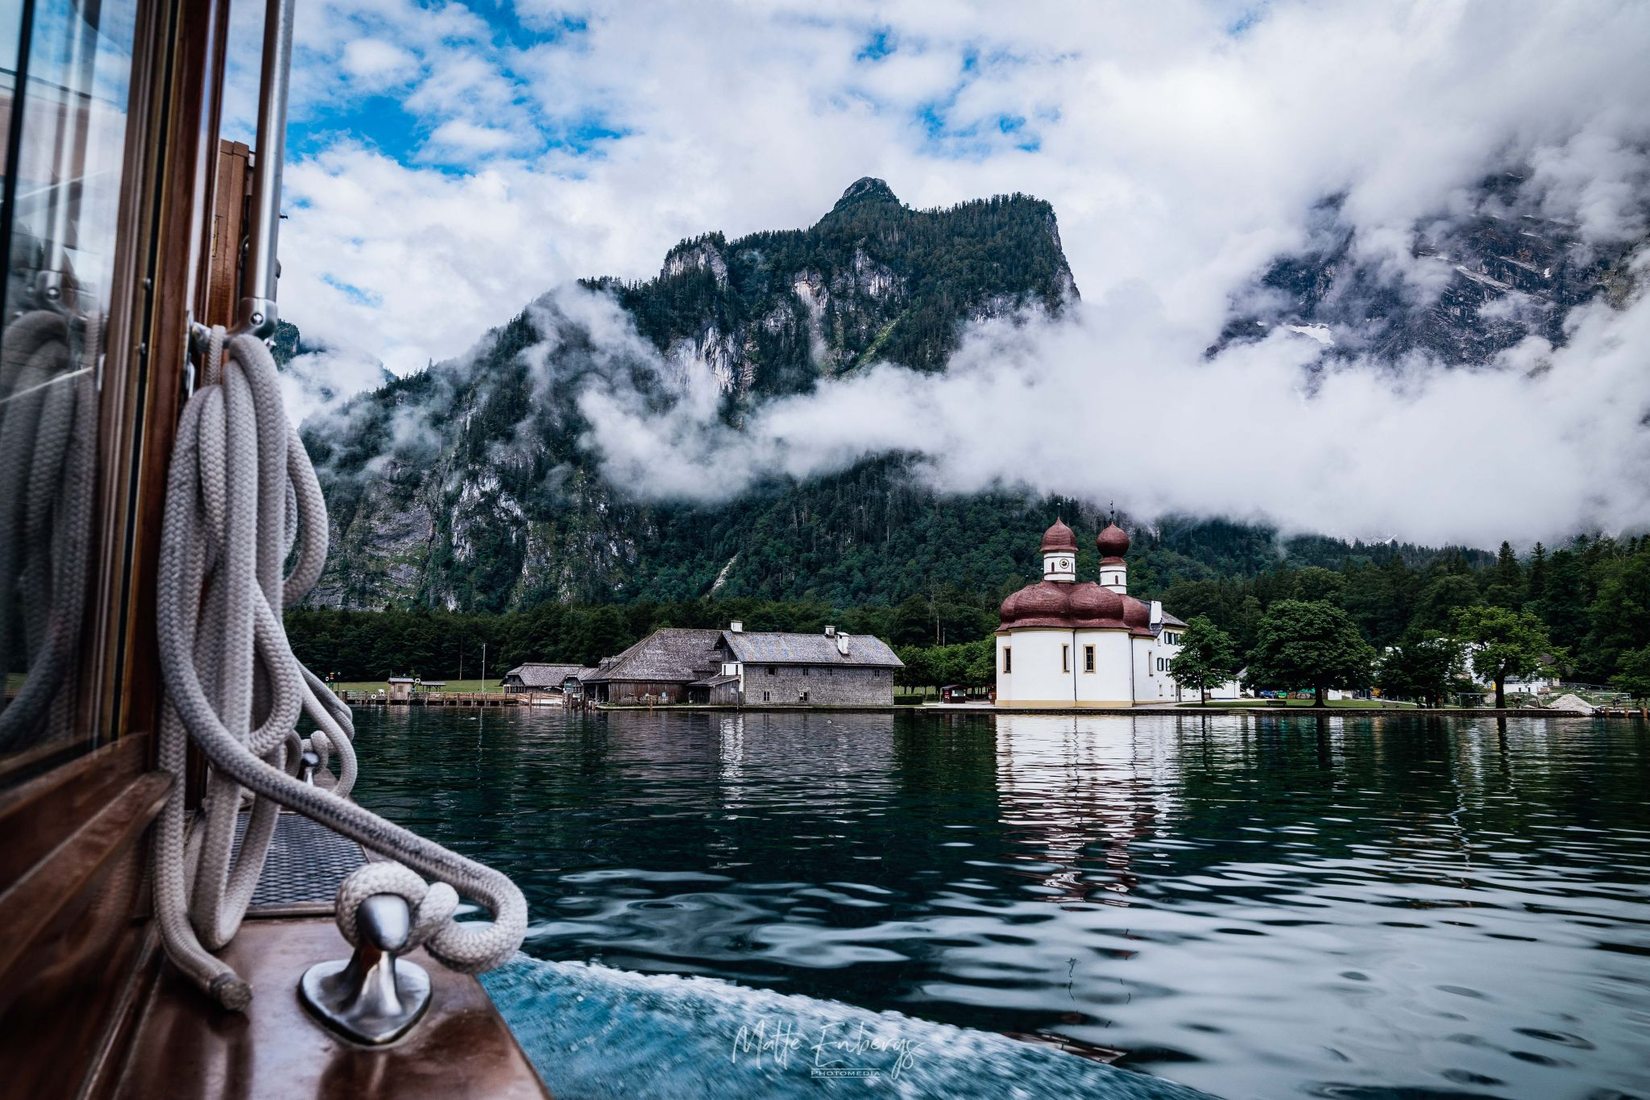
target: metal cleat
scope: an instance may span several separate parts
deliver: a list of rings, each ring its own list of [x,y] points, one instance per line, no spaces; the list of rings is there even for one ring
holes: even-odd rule
[[[411,929],[411,912],[406,900],[396,894],[375,894],[361,903],[356,920],[358,943],[351,958],[315,964],[302,977],[298,991],[303,1005],[327,1027],[348,1041],[375,1046],[391,1043],[406,1033],[421,1017],[430,1004],[430,980],[426,971],[415,963],[398,960],[398,953],[406,948]]]

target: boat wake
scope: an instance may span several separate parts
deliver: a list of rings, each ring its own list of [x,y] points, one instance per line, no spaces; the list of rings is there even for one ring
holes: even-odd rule
[[[481,979],[557,1100],[647,1100],[678,1097],[767,1098],[838,1096],[986,1098],[1096,1097],[1105,1100],[1208,1100],[1195,1090],[1006,1037],[838,1003],[744,987],[718,979],[633,973],[592,964],[541,961],[521,956]]]

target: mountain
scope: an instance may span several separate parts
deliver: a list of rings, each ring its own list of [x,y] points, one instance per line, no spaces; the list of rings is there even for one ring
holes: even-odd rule
[[[1026,531],[1046,527],[1046,507],[1007,494],[954,502],[919,488],[899,455],[873,460],[845,473],[799,485],[777,477],[729,505],[640,504],[603,482],[583,437],[590,426],[576,399],[587,387],[621,390],[665,409],[673,381],[714,379],[722,418],[732,426],[762,401],[808,391],[822,379],[850,374],[875,359],[940,371],[968,322],[1034,311],[1058,315],[1077,294],[1050,204],[1020,194],[925,211],[905,207],[882,180],[861,179],[813,227],[728,240],[717,232],[683,242],[668,252],[658,277],[642,282],[587,280],[585,298],[550,294],[483,339],[469,355],[387,385],[304,427],[331,508],[334,550],[313,601],[331,606],[372,607],[398,603],[490,611],[541,602],[752,594],[862,602],[924,590],[937,575],[964,587],[987,589],[1027,566]],[[626,345],[637,334],[659,354]],[[660,354],[675,377],[657,371]]]
[[[797,481],[778,471],[723,503],[715,469],[674,471],[688,502],[647,503],[605,479],[591,442],[590,396],[613,395],[667,432],[672,411],[693,402],[733,439],[755,410],[885,360],[921,371],[942,371],[969,321],[1059,314],[1078,298],[1050,204],[1018,193],[928,211],[905,207],[882,180],[861,179],[812,227],[729,239],[711,232],[670,249],[656,278],[632,283],[603,277],[545,295],[461,356],[358,397],[303,427],[332,511],[332,556],[311,603],[335,607],[411,606],[494,612],[552,602],[685,601],[708,596],[821,601],[838,607],[899,601],[944,590],[986,602],[1037,571],[1035,538],[1056,511],[1087,530],[1102,525],[1099,503],[1036,499],[1010,492],[946,495],[925,487],[912,456],[886,453],[829,476]],[[1598,295],[1623,295],[1626,252],[1583,247],[1574,228],[1542,219],[1496,197],[1518,187],[1492,179],[1470,214],[1416,228],[1407,275],[1366,255],[1333,197],[1318,206],[1308,247],[1273,260],[1238,302],[1214,352],[1284,325],[1322,345],[1321,364],[1366,352],[1391,357],[1422,351],[1452,362],[1479,363],[1532,332],[1562,341],[1565,313]],[[1415,565],[1460,552],[1313,538],[1282,539],[1266,526],[1167,517],[1137,528],[1132,581],[1140,592],[1159,592],[1170,583],[1261,573],[1287,555],[1301,565],[1401,559]]]
[[[1407,265],[1368,252],[1342,215],[1343,195],[1330,198],[1314,208],[1307,248],[1275,259],[1252,291],[1237,308],[1209,355],[1233,344],[1260,339],[1278,324],[1323,345],[1325,362],[1365,355],[1390,363],[1419,352],[1448,364],[1482,365],[1531,334],[1561,345],[1565,342],[1564,320],[1571,310],[1601,295],[1620,306],[1631,283],[1626,262],[1643,241],[1601,245],[1587,242],[1575,224],[1543,215],[1527,176],[1504,172],[1481,181],[1469,212],[1416,226],[1409,240]]]

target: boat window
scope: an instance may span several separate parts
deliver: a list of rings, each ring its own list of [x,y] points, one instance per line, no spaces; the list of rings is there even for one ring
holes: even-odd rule
[[[0,674],[0,785],[56,760],[59,751],[90,743],[91,730],[76,715],[77,702],[89,695],[77,668],[89,623],[96,480],[97,385],[113,280],[136,0],[25,0],[5,5],[0,32],[0,319],[5,327],[0,346]]]

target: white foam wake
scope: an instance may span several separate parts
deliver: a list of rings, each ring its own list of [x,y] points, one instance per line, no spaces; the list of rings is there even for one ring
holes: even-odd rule
[[[650,1100],[681,1097],[766,1098],[837,1096],[992,1098],[1093,1097],[1116,1100],[1206,1100],[1205,1093],[998,1035],[711,979],[633,973],[596,965],[548,962],[521,957],[483,978],[488,990],[557,1100]]]

